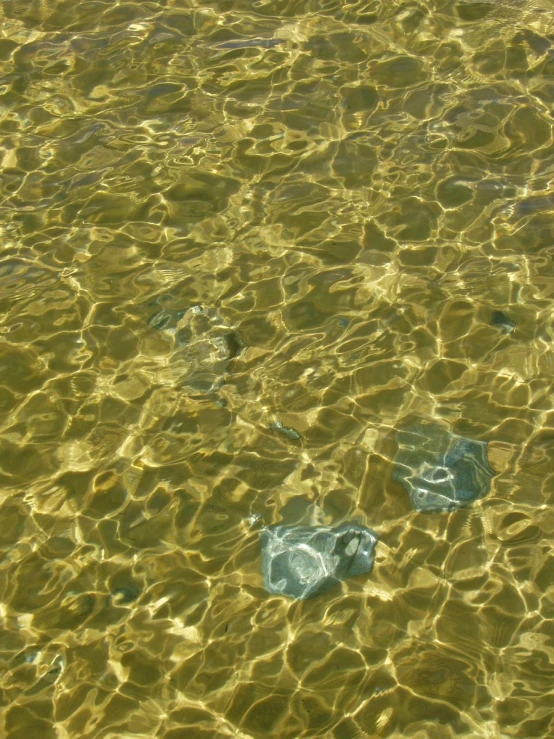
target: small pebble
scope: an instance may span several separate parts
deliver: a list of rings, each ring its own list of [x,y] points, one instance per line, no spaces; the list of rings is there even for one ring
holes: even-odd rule
[[[269,424],[268,429],[276,431],[282,434],[288,438],[292,440],[297,440],[301,439],[301,435],[294,429],[290,427],[286,427],[279,421]]]
[[[491,325],[492,325],[500,329],[505,333],[512,333],[515,329],[516,325],[514,321],[501,311],[496,310],[492,312],[491,321]]]

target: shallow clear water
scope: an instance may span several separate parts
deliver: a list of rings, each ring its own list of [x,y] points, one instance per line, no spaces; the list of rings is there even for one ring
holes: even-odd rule
[[[554,735],[553,401],[554,191],[554,5],[551,0],[496,2],[281,2],[71,2],[5,0],[0,31],[0,546],[2,735],[14,739],[194,739],[220,737],[539,738]],[[379,532],[374,571],[301,604],[270,595],[261,588],[259,527],[314,514],[324,524],[355,520]],[[396,427],[410,415],[441,422],[461,436],[488,442],[489,462],[497,473],[487,496],[466,509],[447,514],[418,514],[392,474]]]

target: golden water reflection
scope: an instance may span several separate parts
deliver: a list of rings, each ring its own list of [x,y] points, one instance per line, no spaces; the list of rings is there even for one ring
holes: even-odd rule
[[[364,737],[528,739],[554,736],[553,681],[553,348],[553,2],[480,3],[445,0],[339,3],[258,2],[11,2],[3,3],[0,43],[0,402],[2,734],[10,739],[162,739]],[[312,601],[298,603],[269,595],[261,588],[259,528],[294,517],[299,495],[323,524],[355,520],[379,532],[375,569]],[[487,442],[495,475],[489,495],[466,510],[434,515],[412,512],[407,494],[391,478],[395,427],[409,414],[442,421],[455,433]],[[513,332],[492,320],[497,310],[516,323]]]

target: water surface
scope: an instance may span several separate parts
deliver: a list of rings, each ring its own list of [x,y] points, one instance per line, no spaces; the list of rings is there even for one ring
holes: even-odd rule
[[[260,737],[542,739],[553,734],[553,564],[554,178],[554,6],[551,1],[471,2],[444,0],[361,2],[270,0],[257,2],[10,2],[3,3],[0,44],[0,534],[2,735],[14,739],[199,739]],[[259,527],[280,522],[299,497],[318,508],[323,524],[357,520],[380,533],[374,570],[314,600],[297,603],[264,592],[260,571]],[[489,462],[497,473],[487,497],[452,514],[418,514],[392,475],[395,428],[409,415],[440,422],[460,436],[489,442]],[[179,342],[192,308],[206,312],[210,324]]]

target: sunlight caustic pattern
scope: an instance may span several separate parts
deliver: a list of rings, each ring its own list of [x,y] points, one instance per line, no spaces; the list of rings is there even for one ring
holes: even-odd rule
[[[400,0],[346,3],[333,0],[86,2],[5,0],[0,28],[0,614],[2,650],[0,735],[13,739],[211,739],[215,737],[477,739],[542,739],[554,733],[553,563],[554,179],[554,9],[550,0],[495,2]],[[310,601],[296,602],[265,592],[260,569],[260,531],[264,525],[314,521],[326,526],[354,521],[379,533],[374,569]],[[488,460],[495,473],[487,495],[462,511],[426,514],[412,510],[408,494],[392,476],[396,430],[408,415],[439,423],[460,437],[488,442]]]

